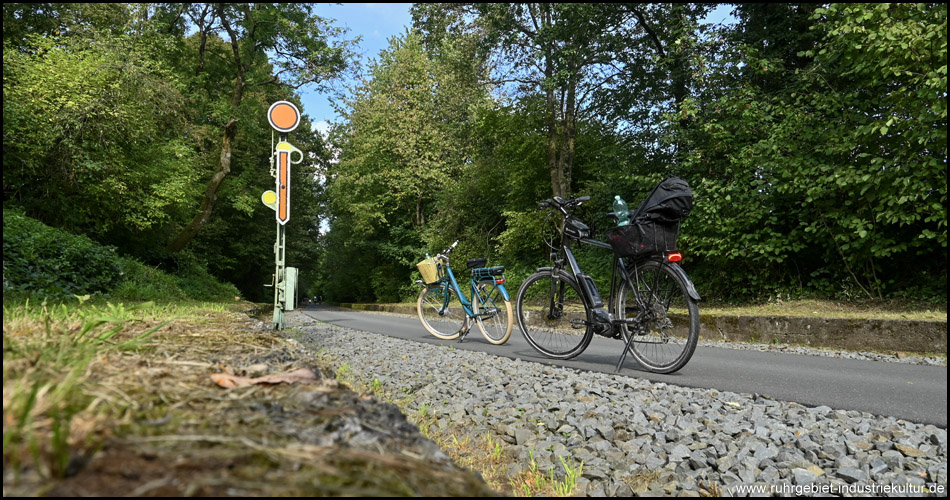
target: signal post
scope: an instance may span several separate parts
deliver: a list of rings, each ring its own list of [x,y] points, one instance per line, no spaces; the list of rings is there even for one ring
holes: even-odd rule
[[[280,136],[276,146],[272,146],[270,161],[271,174],[275,179],[275,191],[265,191],[261,198],[264,204],[276,212],[277,234],[274,248],[275,258],[275,271],[272,283],[274,290],[274,306],[273,323],[274,329],[279,330],[283,328],[283,312],[294,309],[297,283],[297,268],[286,267],[286,231],[285,226],[290,217],[291,165],[300,163],[303,159],[303,152],[291,145],[287,140],[287,135],[299,125],[300,113],[294,104],[286,101],[277,101],[268,109],[268,122]]]

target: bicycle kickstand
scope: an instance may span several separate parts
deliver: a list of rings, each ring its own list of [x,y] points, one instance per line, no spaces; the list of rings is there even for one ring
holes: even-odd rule
[[[457,343],[461,343],[471,330],[471,326],[467,327],[464,326],[460,328],[460,333]]]
[[[631,346],[634,339],[634,334],[631,332],[628,336],[628,338],[626,342],[622,353],[620,359],[617,364],[616,368],[615,373],[619,373],[626,356]]]

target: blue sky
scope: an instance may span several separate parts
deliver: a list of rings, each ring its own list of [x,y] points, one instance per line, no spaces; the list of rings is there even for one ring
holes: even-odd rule
[[[413,3],[345,3],[341,5],[333,4],[317,4],[316,13],[324,18],[335,19],[334,25],[349,28],[346,39],[352,39],[358,36],[363,37],[356,52],[360,55],[361,66],[365,68],[369,60],[377,57],[380,51],[387,47],[390,38],[402,34],[411,23],[410,9]],[[303,87],[300,91],[303,107],[301,112],[310,116],[312,122],[320,129],[325,130],[328,123],[338,121],[338,116],[330,104],[330,98],[328,94],[318,92],[311,88]],[[708,17],[708,22],[720,22],[729,17],[731,6],[721,6]]]
[[[377,57],[380,51],[387,47],[389,38],[402,34],[411,23],[410,10],[412,3],[346,3],[341,5],[331,4],[317,4],[316,15],[335,20],[334,25],[348,28],[347,40],[358,36],[363,37],[356,52],[360,55],[361,64],[364,68],[369,60]],[[300,89],[303,107],[302,113],[309,115],[312,121],[320,128],[328,122],[338,121],[338,117],[330,104],[330,96],[307,87]]]

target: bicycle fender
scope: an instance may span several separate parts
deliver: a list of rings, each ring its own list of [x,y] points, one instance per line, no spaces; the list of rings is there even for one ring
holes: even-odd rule
[[[687,292],[691,298],[697,301],[701,301],[701,298],[693,283],[685,272],[680,265],[674,263],[672,264],[666,264],[677,274],[683,279],[685,283],[687,288]]]
[[[500,291],[505,301],[510,301],[510,297],[508,292],[504,285],[497,285],[497,287]]]

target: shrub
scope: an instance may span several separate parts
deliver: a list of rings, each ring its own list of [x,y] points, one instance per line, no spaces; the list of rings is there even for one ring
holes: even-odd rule
[[[186,295],[180,287],[177,278],[153,267],[147,266],[131,258],[121,258],[119,262],[123,273],[123,280],[111,292],[112,297],[124,300],[147,301],[161,301],[186,299]]]
[[[207,271],[207,266],[191,253],[183,252],[175,255],[177,269],[173,273],[180,288],[188,298],[201,301],[211,301],[232,300],[241,294],[232,283],[223,283],[219,281]]]
[[[67,298],[77,295],[107,293],[122,280],[122,270],[114,247],[100,245],[86,237],[46,226],[18,211],[3,210],[3,279],[4,293],[9,292],[55,298]]]
[[[3,210],[3,290],[5,295],[58,299],[72,299],[74,295],[107,295],[118,299],[140,301],[160,301],[189,299],[201,301],[232,300],[240,294],[234,285],[220,282],[208,273],[205,265],[190,253],[177,254],[173,258],[177,269],[170,273],[148,266],[132,258],[118,255],[114,247],[101,245],[86,237],[47,226],[17,210]]]

